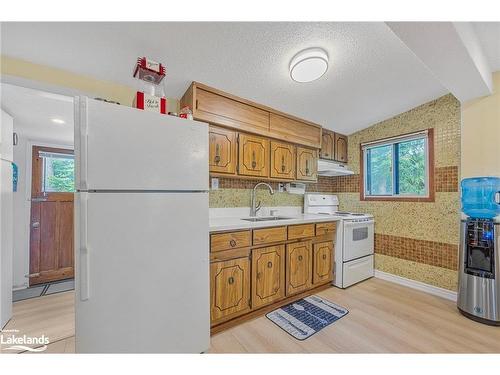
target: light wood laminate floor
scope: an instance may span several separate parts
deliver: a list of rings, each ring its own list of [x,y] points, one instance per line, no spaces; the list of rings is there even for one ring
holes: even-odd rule
[[[264,317],[255,319],[213,336],[209,353],[410,353],[441,353],[486,352],[500,353],[500,327],[486,326],[463,317],[457,310],[454,302],[378,279],[374,278],[344,290],[332,287],[318,294],[323,297],[349,309],[349,314],[308,339],[304,341],[297,341]],[[55,353],[63,353],[74,352],[74,338],[71,331],[74,326],[72,308],[68,304],[68,300],[73,298],[73,293],[69,292],[16,303],[13,321],[9,324],[23,330],[41,332],[46,330],[61,339],[50,345],[46,352]],[[35,317],[37,311],[45,311],[52,302],[51,317],[44,316]],[[53,297],[51,301],[41,299]]]

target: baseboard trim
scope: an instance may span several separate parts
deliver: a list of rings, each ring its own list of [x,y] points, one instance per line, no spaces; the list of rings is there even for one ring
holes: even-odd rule
[[[428,284],[422,282],[409,279],[395,275],[381,271],[375,269],[374,275],[375,277],[398,284],[405,286],[428,293],[434,295],[456,302],[457,298],[457,292],[456,292]]]

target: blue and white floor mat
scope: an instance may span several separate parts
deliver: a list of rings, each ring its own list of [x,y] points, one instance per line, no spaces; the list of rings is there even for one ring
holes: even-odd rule
[[[304,340],[311,336],[325,327],[333,323],[337,320],[348,314],[348,310],[342,307],[317,296],[313,295],[282,307],[271,312],[266,315],[267,318],[298,340]]]

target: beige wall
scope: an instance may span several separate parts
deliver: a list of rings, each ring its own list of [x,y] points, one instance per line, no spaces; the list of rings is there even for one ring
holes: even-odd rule
[[[467,102],[462,105],[462,146],[461,167],[462,177],[489,176],[496,176],[500,177],[500,71],[493,74],[494,91],[492,95]]]
[[[3,76],[11,76],[56,86],[69,88],[77,90],[86,95],[104,98],[110,100],[117,101],[123,105],[132,106],[133,101],[136,90],[131,87],[78,74],[74,73],[68,71],[17,59],[2,55],[0,62],[0,71]],[[168,109],[178,111],[179,103],[177,99],[168,98]]]

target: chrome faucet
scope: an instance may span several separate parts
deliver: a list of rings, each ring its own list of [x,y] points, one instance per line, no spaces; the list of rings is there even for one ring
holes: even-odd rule
[[[263,182],[258,182],[254,187],[252,191],[251,198],[251,202],[250,217],[255,217],[258,211],[261,207],[261,202],[259,202],[256,206],[256,190],[259,186],[263,185],[267,187],[269,190],[271,195],[273,195],[274,191],[272,187],[267,183]]]

